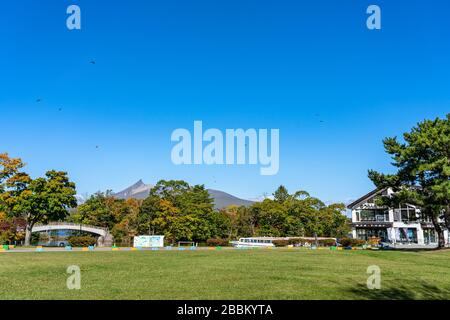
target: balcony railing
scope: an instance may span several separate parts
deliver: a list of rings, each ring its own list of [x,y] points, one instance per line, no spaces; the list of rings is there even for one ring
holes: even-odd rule
[[[357,222],[389,222],[389,218],[384,215],[378,215],[374,216],[368,216],[360,217],[359,221]]]

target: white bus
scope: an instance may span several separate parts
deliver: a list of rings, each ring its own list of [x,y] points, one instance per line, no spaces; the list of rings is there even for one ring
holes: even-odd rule
[[[316,237],[318,238],[312,237],[251,237],[247,238],[240,238],[239,241],[229,241],[233,246],[239,248],[244,248],[267,247],[275,247],[272,241],[280,240],[287,241],[293,239],[298,241],[295,242],[305,246],[309,244],[310,245],[316,241],[327,240],[334,240],[335,243],[337,238],[321,237]]]
[[[273,241],[282,239],[284,238],[263,237],[251,237],[249,238],[241,238],[237,241],[230,241],[230,242],[233,246],[238,248],[263,247],[274,247]]]

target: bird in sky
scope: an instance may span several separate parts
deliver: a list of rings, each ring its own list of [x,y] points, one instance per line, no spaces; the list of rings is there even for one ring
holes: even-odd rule
[[[36,100],[37,104],[38,103],[42,101],[42,100],[43,99],[39,98],[37,99]]]
[[[96,64],[96,61],[95,60],[91,60],[90,63],[94,65]]]

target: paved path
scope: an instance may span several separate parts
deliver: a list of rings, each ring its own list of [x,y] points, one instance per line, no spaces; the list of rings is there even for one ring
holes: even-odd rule
[[[42,252],[89,252],[80,248],[72,248],[72,250],[67,250],[64,248],[48,247],[44,247]],[[3,253],[22,253],[37,252],[36,248],[19,248],[21,247],[9,250],[0,252]],[[111,247],[97,247],[92,251],[99,252],[104,252],[113,251]],[[165,248],[158,248],[158,250],[152,250],[152,248],[143,248],[138,251],[170,251]],[[194,250],[214,250],[217,248],[209,247],[198,247]],[[118,251],[130,251],[133,249],[129,247],[120,247]],[[177,247],[172,247],[171,251],[182,251]],[[191,251],[189,247],[183,247],[183,251]],[[230,250],[228,249],[235,249],[232,247],[224,247],[220,249]]]

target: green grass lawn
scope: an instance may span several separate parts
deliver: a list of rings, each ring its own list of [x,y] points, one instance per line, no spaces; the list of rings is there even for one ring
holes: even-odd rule
[[[450,251],[409,252],[389,251],[339,251],[295,249],[291,250],[262,250],[181,251],[58,252],[28,253],[0,253],[0,299],[450,299]],[[369,265],[377,265],[381,268],[382,290],[367,290],[366,283],[368,275],[366,271]],[[81,290],[68,290],[66,286],[68,265],[78,265],[81,269]]]

